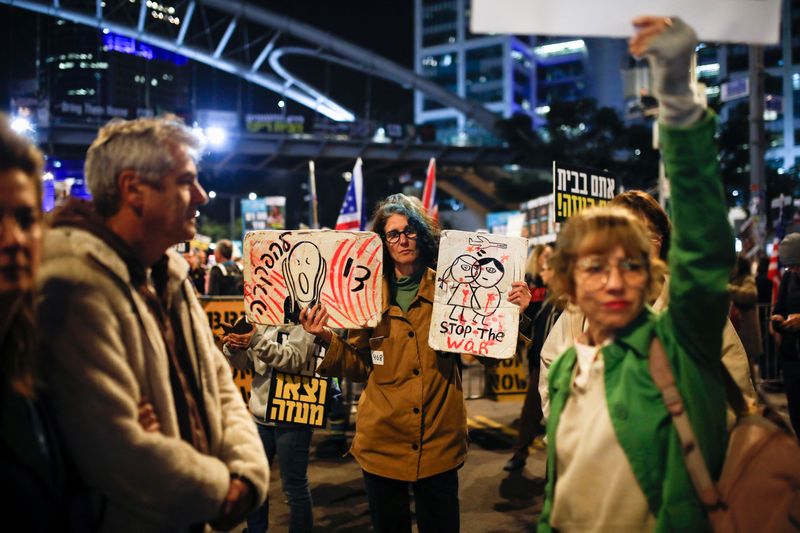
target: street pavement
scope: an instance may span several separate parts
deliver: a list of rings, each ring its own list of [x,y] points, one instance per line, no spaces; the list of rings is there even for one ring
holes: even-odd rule
[[[522,403],[521,398],[497,402],[489,399],[471,399],[466,402],[471,445],[466,463],[459,473],[461,516],[461,532],[468,533],[534,532],[542,508],[545,478],[545,451],[539,440],[531,448],[526,467],[516,472],[505,472],[502,467],[510,457]],[[350,456],[333,459],[320,459],[314,454],[315,445],[328,436],[327,430],[319,430],[314,435],[308,473],[313,497],[315,531],[354,533],[371,531],[367,501],[359,466]],[[282,491],[278,468],[271,468],[270,492],[270,532],[288,532],[289,509]],[[768,403],[788,421],[785,397],[780,391],[762,391]],[[352,416],[347,442],[352,441]],[[235,531],[242,533],[243,526]]]
[[[520,399],[498,402],[487,399],[466,400],[471,443],[466,463],[459,472],[461,517],[461,532],[467,533],[535,532],[537,519],[543,503],[545,460],[545,454],[540,444],[533,446],[525,469],[515,472],[505,472],[502,467],[511,456],[511,447],[517,432],[514,427],[519,416],[522,403]],[[371,531],[367,501],[359,466],[350,456],[334,459],[319,459],[314,453],[315,446],[329,434],[326,430],[319,430],[314,435],[308,473],[314,505],[314,531],[332,531],[350,533]],[[270,532],[288,532],[289,510],[282,492],[278,467],[271,468],[270,491]],[[347,441],[352,440],[352,419]]]

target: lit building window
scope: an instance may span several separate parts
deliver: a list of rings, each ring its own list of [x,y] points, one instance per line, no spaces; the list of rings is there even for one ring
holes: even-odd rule
[[[568,41],[555,43],[551,43],[539,46],[535,48],[536,55],[542,58],[554,56],[583,52],[587,51],[585,43],[582,39]]]

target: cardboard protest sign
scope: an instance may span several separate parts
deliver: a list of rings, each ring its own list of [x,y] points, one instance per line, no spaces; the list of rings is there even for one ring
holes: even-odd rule
[[[327,419],[327,407],[326,403],[329,386],[329,379],[316,376],[309,376],[273,371],[266,413],[266,420],[278,423],[287,423],[317,427],[324,427]]]
[[[244,246],[244,297],[247,316],[251,323],[274,325],[299,322],[299,314],[302,309],[322,302],[330,313],[330,326],[345,329],[356,329],[375,326],[380,319],[382,306],[382,241],[377,234],[370,232],[353,232],[322,230],[305,230],[301,231],[257,231],[246,234]]]
[[[522,362],[518,358],[515,357],[503,360],[495,367],[486,369],[487,387],[487,396],[497,401],[518,400],[525,394],[528,384],[526,376],[526,370]],[[536,382],[531,385],[537,387]]]
[[[320,347],[314,357],[308,361],[305,368],[296,373],[288,373],[273,369],[265,416],[268,421],[279,423],[286,423],[316,427],[324,427],[326,423],[328,414],[327,403],[328,392],[330,388],[330,379],[321,377],[316,374],[316,369],[324,357],[324,349]],[[277,339],[277,343],[282,343],[289,333],[280,332]]]
[[[555,0],[473,0],[471,8],[471,29],[473,33],[494,33],[552,35],[569,35],[629,38],[633,32],[631,20],[642,15],[680,17],[696,30],[700,41],[725,42],[738,42],[769,45],[778,44],[780,36],[780,0],[589,0],[573,0],[566,2]]]
[[[616,195],[618,188],[617,180],[604,171],[562,163],[553,161],[553,172],[555,215],[555,222],[563,222],[579,211],[588,207],[607,204]]]
[[[238,319],[245,314],[242,297],[229,297],[199,297],[200,302],[207,315],[208,321],[218,347],[222,349],[221,339],[224,334],[222,323],[234,324]],[[232,367],[234,383],[242,395],[243,399],[247,405],[250,396],[253,374],[253,370],[241,371]]]
[[[512,357],[516,351],[519,317],[519,307],[506,299],[512,282],[524,280],[524,263],[527,251],[527,240],[523,238],[456,231],[443,231],[441,236],[433,314],[429,336],[429,345],[436,350],[471,354],[502,359]]]

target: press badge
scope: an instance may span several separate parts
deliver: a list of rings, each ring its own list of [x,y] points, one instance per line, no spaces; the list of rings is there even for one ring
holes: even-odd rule
[[[384,352],[379,350],[372,350],[371,353],[372,361],[373,365],[384,365]]]

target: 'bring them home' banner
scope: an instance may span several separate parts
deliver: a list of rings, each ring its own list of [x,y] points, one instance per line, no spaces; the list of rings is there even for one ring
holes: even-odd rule
[[[554,160],[553,167],[555,222],[563,222],[582,209],[597,205],[605,205],[616,195],[618,188],[617,180],[604,171],[591,168],[565,164]]]

